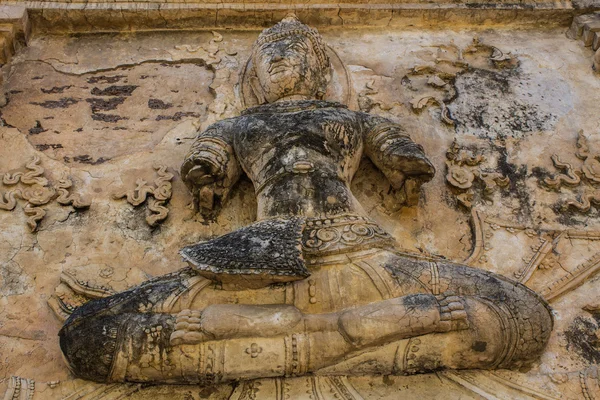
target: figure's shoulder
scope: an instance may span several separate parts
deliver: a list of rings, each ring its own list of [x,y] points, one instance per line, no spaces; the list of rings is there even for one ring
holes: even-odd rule
[[[207,127],[203,132],[202,130],[202,135],[208,135],[215,134],[220,135],[229,134],[234,132],[237,124],[240,117],[233,117],[231,118],[223,119],[215,122]]]
[[[381,124],[398,124],[386,117],[361,111],[356,111],[358,117],[366,123],[373,126]]]

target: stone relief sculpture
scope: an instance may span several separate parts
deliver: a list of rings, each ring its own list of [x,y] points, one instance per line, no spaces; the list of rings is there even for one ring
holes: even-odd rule
[[[501,173],[487,166],[487,160],[485,156],[472,149],[459,145],[455,140],[446,153],[446,163],[447,169],[446,180],[456,194],[457,201],[468,209],[472,208],[475,202],[485,200],[490,201],[491,195],[500,188],[506,188],[509,183],[509,179]],[[473,187],[476,180],[482,183],[483,189],[481,195],[476,196],[476,191]]]
[[[127,291],[90,301],[75,309],[60,331],[60,345],[70,367],[76,376],[100,382],[143,382],[177,384],[209,384],[238,380],[316,375],[330,377],[331,390],[352,391],[339,375],[412,374],[444,369],[469,369],[526,368],[539,357],[547,343],[554,324],[549,306],[542,298],[522,284],[499,275],[436,258],[402,252],[386,232],[368,217],[348,187],[364,152],[385,175],[393,187],[414,193],[436,173],[421,146],[413,142],[402,126],[380,117],[350,110],[343,105],[324,99],[330,74],[330,60],[319,33],[291,16],[259,34],[244,76],[259,103],[245,110],[241,116],[217,122],[198,136],[181,168],[181,175],[193,195],[195,206],[204,216],[218,211],[243,171],[254,183],[258,206],[258,222],[212,240],[182,248],[181,253],[191,266],[146,282]]]
[[[69,191],[73,187],[73,182],[66,173],[53,186],[44,175],[45,170],[41,165],[41,159],[36,155],[25,166],[27,172],[18,171],[13,173],[4,173],[2,179],[2,183],[6,186],[15,186],[20,183],[22,187],[4,193],[0,192],[0,210],[13,211],[18,204],[17,198],[27,201],[23,206],[23,213],[28,216],[27,224],[32,233],[37,231],[39,224],[47,214],[43,207],[54,200],[62,206],[72,206],[75,210],[79,210],[87,208],[91,205],[91,200],[82,197]]]
[[[565,35],[570,38],[576,40],[581,40],[585,47],[590,47],[595,52],[592,66],[594,71],[599,72],[600,64],[600,14],[596,13],[587,14],[576,16],[573,20],[571,26]]]
[[[154,186],[148,185],[146,181],[142,179],[137,179],[135,189],[125,190],[114,193],[112,197],[117,200],[122,198],[126,198],[128,203],[135,207],[139,206],[146,202],[148,203],[148,210],[151,212],[146,216],[146,221],[149,226],[154,227],[167,218],[169,210],[166,206],[172,195],[172,189],[171,180],[175,176],[167,171],[167,167],[163,165],[153,167],[157,172],[158,177],[154,181]]]
[[[587,138],[583,131],[579,131],[577,136],[575,157],[579,160],[576,165],[562,160],[560,154],[552,154],[551,159],[553,164],[556,169],[563,172],[545,177],[542,182],[542,186],[548,189],[562,194],[562,188],[569,189],[564,191],[570,192],[571,196],[565,196],[559,200],[557,209],[564,211],[571,209],[581,213],[588,213],[592,207],[600,202],[600,193],[598,192],[597,185],[600,181],[600,155],[589,146]]]

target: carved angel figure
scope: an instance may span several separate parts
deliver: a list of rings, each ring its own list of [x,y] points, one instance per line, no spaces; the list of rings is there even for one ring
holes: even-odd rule
[[[246,71],[259,105],[246,109],[240,116],[215,123],[198,135],[180,171],[200,211],[217,210],[243,171],[252,179],[258,201],[258,222],[213,240],[186,247],[180,252],[190,264],[188,268],[154,279],[122,293],[88,302],[74,311],[60,332],[60,345],[73,372],[81,378],[104,382],[134,382],[208,384],[235,380],[309,375],[408,374],[445,369],[525,368],[538,358],[546,345],[554,323],[547,303],[523,285],[496,274],[442,260],[399,251],[390,235],[368,217],[350,190],[350,183],[364,152],[396,188],[418,187],[432,178],[435,171],[420,145],[413,142],[402,126],[380,117],[350,110],[341,104],[323,100],[331,71],[327,50],[318,32],[291,16],[259,34]]]

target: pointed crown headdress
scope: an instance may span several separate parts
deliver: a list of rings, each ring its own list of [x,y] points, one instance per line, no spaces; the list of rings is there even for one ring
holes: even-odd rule
[[[274,42],[287,37],[301,35],[307,37],[311,42],[321,68],[325,70],[330,68],[330,63],[326,48],[324,44],[321,36],[317,30],[304,24],[293,14],[288,14],[285,18],[275,25],[262,31],[255,43],[255,47],[259,47],[265,43]]]

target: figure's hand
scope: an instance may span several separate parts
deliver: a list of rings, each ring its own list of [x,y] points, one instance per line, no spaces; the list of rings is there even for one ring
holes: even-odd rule
[[[391,171],[387,174],[390,181],[395,189],[401,188],[406,180],[412,180],[425,183],[431,180],[435,174],[435,168],[426,156],[423,154],[421,149],[415,145],[415,151],[405,151],[408,149],[403,149],[402,153],[397,152],[390,154],[389,158],[386,163],[388,167]]]
[[[191,153],[185,160],[181,168],[181,175],[183,180],[190,190],[213,183],[214,182],[223,177],[224,173],[222,166],[209,154],[202,154],[206,152]]]
[[[421,190],[421,186],[432,179],[435,173],[435,169],[432,164],[426,157],[418,145],[414,145],[414,150],[403,148],[401,154],[398,152],[392,153],[386,163],[388,170],[386,174],[392,186],[397,191],[399,198],[396,198],[400,204],[411,206],[417,205]]]
[[[182,179],[192,194],[194,201],[194,208],[197,210],[205,209],[212,210],[215,204],[215,196],[218,195],[219,189],[223,187],[223,181],[225,178],[225,174],[223,166],[219,164],[212,154],[205,152],[191,153],[185,160],[181,168],[181,173]]]
[[[438,295],[436,298],[440,307],[440,320],[437,332],[445,332],[469,329],[469,325],[467,312],[465,311],[464,298],[453,295]]]

